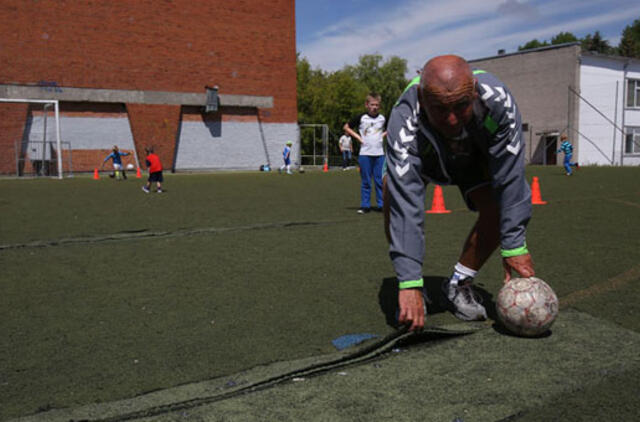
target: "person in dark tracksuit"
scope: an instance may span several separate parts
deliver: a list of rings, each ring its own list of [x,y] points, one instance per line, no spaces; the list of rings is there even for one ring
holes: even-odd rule
[[[457,185],[469,209],[478,212],[478,218],[465,242],[459,259],[453,268],[452,275],[441,287],[455,316],[464,320],[481,320],[486,318],[486,312],[472,288],[473,278],[496,248],[500,245],[503,262],[505,283],[511,279],[512,270],[526,278],[535,275],[534,266],[525,241],[526,227],[531,216],[531,193],[524,174],[524,141],[519,110],[509,89],[491,73],[480,70],[472,70],[465,60],[457,56],[438,56],[427,62],[419,76],[412,80],[392,110],[387,128],[386,170],[384,187],[385,227],[390,247],[390,257],[399,282],[399,323],[410,324],[410,330],[421,330],[425,320],[422,268],[425,251],[424,225],[425,192],[428,183]]]

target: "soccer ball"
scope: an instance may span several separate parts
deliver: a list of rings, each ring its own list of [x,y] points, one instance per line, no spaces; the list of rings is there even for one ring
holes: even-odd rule
[[[508,330],[517,335],[528,337],[538,336],[546,332],[551,326],[557,317],[559,304],[556,294],[548,284],[536,277],[516,278],[511,280],[502,287],[497,296],[496,305],[498,318]]]
[[[130,164],[127,165],[127,169],[129,170],[133,170],[134,169],[134,165],[130,163]]]

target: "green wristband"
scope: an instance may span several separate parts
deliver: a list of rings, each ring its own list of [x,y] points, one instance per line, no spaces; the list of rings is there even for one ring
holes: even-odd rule
[[[504,258],[512,257],[517,256],[528,254],[529,252],[525,243],[523,246],[517,248],[511,249],[501,249],[501,256]]]
[[[423,280],[422,278],[417,280],[412,280],[399,282],[399,288],[400,290],[412,288],[422,288],[423,286]]]

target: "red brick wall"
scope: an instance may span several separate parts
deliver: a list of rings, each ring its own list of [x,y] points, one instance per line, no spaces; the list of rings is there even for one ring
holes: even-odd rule
[[[20,0],[8,0],[0,3],[0,38],[3,44],[0,50],[0,83],[36,84],[40,81],[54,81],[60,86],[169,91],[204,92],[204,85],[219,85],[221,94],[237,94],[274,96],[275,106],[264,120],[276,122],[296,122],[296,61],[294,0],[272,0],[266,3],[261,0],[151,0],[77,1],[41,0],[37,2]]]
[[[181,110],[181,106],[175,106],[127,104],[128,115],[137,153],[139,158],[141,167],[146,168],[144,157],[146,156],[145,149],[148,146],[152,146],[155,153],[159,156],[165,170],[171,170],[174,165],[176,142]]]
[[[25,125],[29,111],[29,105],[25,103],[0,103],[0,132],[0,173],[11,174],[16,174],[16,154],[15,145],[16,141],[21,141]]]
[[[218,85],[221,94],[273,96],[275,108],[260,110],[261,121],[293,123],[297,121],[295,19],[294,0],[206,0],[149,0],[77,1],[43,0],[37,1],[7,0],[0,2],[0,39],[2,43],[0,50],[0,84],[54,84],[71,87],[189,92],[204,92],[205,85]],[[150,138],[157,137],[159,151],[168,168],[172,165],[175,146],[176,107],[140,106],[127,105],[128,114],[136,118],[131,122],[138,155]],[[24,119],[24,106],[0,107],[0,129],[16,118]],[[8,132],[2,131],[0,135],[0,156],[11,155],[6,145],[14,141]],[[6,165],[0,162],[0,173],[7,173]]]

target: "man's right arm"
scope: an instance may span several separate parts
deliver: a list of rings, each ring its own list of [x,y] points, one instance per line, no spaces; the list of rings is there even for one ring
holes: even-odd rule
[[[417,129],[418,125],[414,109],[411,105],[417,103],[417,95],[407,91],[392,111],[389,121],[386,152],[387,162],[387,178],[388,216],[388,231],[390,243],[390,256],[401,288],[417,287],[422,284],[422,263],[425,249],[423,228],[424,218],[425,184],[421,176],[422,164],[418,154]]]

